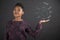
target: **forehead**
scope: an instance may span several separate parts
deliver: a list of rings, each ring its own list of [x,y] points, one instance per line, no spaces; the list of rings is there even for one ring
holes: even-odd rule
[[[22,9],[21,6],[15,6],[14,9]]]

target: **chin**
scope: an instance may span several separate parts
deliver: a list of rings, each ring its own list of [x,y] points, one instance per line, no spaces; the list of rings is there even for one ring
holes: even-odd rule
[[[14,16],[14,17],[18,18],[16,17],[22,17],[20,16]]]

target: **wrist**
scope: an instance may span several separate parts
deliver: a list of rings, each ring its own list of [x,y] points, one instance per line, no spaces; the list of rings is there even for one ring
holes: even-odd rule
[[[39,22],[40,25],[42,22]]]

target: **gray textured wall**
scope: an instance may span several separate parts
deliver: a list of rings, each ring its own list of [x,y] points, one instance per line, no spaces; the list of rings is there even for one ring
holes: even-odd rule
[[[59,14],[60,13],[60,0],[2,0],[0,1],[0,40],[3,40],[4,27],[5,28],[6,24],[10,20],[14,17],[12,16],[12,10],[13,10],[13,7],[17,2],[22,2],[22,3],[25,9],[24,10],[25,10],[25,15],[23,16],[24,19],[27,20],[31,25],[34,26],[34,27],[32,27],[32,29],[36,26],[37,23],[42,18],[40,17],[40,19],[39,18],[35,18],[36,13],[37,12],[36,9],[35,9],[37,5],[41,5],[39,3],[41,3],[41,2],[48,2],[50,6],[52,6],[52,14],[51,15],[53,16],[50,18],[51,19],[50,22],[46,23],[43,24],[43,29],[42,29],[41,35],[39,37],[37,37],[38,40],[58,40],[60,31],[59,32],[60,28],[59,27],[60,18],[59,17],[60,17],[60,14]],[[42,12],[40,14],[42,14]],[[41,15],[40,15],[41,16]],[[32,23],[32,24],[31,23]]]

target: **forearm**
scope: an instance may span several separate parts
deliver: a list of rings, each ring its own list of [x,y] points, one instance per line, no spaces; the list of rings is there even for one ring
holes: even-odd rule
[[[42,28],[42,24],[40,24],[38,23],[34,32],[34,36],[38,35]]]
[[[43,25],[38,23],[35,30],[34,31],[29,27],[25,30],[27,33],[34,37],[37,35],[39,35],[37,34],[41,31],[42,27],[42,26]]]
[[[34,31],[30,31],[29,34],[34,37],[36,37],[38,35],[42,28],[42,24],[37,24],[36,29]]]

